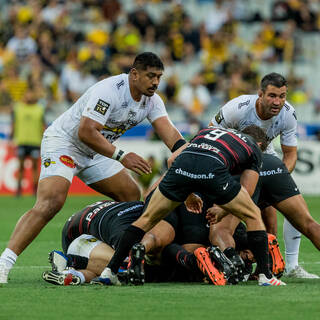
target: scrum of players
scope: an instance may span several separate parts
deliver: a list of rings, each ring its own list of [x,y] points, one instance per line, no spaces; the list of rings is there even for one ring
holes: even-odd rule
[[[286,285],[279,279],[285,271],[285,263],[280,251],[276,236],[270,233],[259,242],[266,244],[268,253],[263,257],[259,256],[265,247],[255,247],[252,243],[252,233],[264,232],[250,225],[250,219],[259,219],[260,215],[254,217],[243,210],[242,215],[234,211],[242,211],[243,202],[238,197],[241,190],[251,196],[253,207],[262,210],[269,206],[275,207],[300,232],[310,239],[316,248],[320,251],[320,225],[311,217],[305,202],[288,169],[288,165],[272,153],[263,153],[273,136],[265,141],[251,133],[258,128],[249,123],[236,127],[242,131],[225,129],[220,126],[225,117],[223,107],[218,114],[211,122],[209,127],[201,131],[190,141],[176,151],[168,161],[169,170],[152,189],[145,201],[120,202],[109,200],[103,200],[88,206],[68,219],[62,231],[62,251],[55,250],[49,253],[49,260],[53,269],[43,272],[43,280],[58,285],[78,285],[84,283],[111,285],[132,284],[138,285],[146,282],[173,281],[203,281],[216,285],[237,284],[244,281],[257,280],[259,285],[266,286]],[[145,230],[140,241],[134,244],[115,272],[111,272],[106,276],[106,269],[124,238],[123,234],[137,220],[149,211],[156,218]],[[213,170],[192,171],[188,160],[192,162],[203,158],[210,163],[211,157],[221,162],[221,166],[227,168],[223,173]],[[157,208],[147,211],[153,198],[161,202],[168,200],[176,202],[175,206],[165,206],[165,213],[157,214]],[[281,113],[284,103],[280,106],[268,106],[273,117],[286,118]],[[183,188],[184,182],[189,182],[190,187],[180,194],[170,193],[176,187]],[[284,92],[272,92],[272,88],[279,89],[276,84],[266,87],[275,96]],[[284,112],[292,114],[295,110],[285,107]],[[211,191],[209,184],[217,184]],[[294,146],[296,142],[292,141],[288,145]],[[163,198],[153,195],[158,192]],[[210,178],[210,171],[215,179]],[[227,193],[231,198],[225,198]],[[280,133],[271,133],[275,136]]]

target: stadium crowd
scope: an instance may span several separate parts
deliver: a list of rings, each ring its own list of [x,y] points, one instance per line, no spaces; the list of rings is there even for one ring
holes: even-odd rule
[[[256,7],[246,11],[247,6],[253,5],[253,1],[218,0],[214,1],[202,0],[173,1],[145,0],[130,1],[110,0],[65,1],[53,0],[45,1],[28,0],[24,1],[1,1],[0,56],[0,113],[10,112],[14,104],[23,99],[28,86],[32,86],[45,110],[46,121],[48,125],[97,80],[123,72],[127,72],[135,55],[142,51],[153,51],[164,61],[165,71],[159,91],[173,120],[206,123],[207,117],[226,101],[242,94],[255,91],[261,78],[260,63],[284,63],[291,65],[301,58],[302,52],[300,41],[301,34],[319,32],[319,6],[317,1],[288,0],[284,1],[267,1],[271,14],[271,19],[265,17]],[[295,75],[292,68],[287,76],[289,81],[289,100],[294,104],[303,105],[315,98],[306,87],[303,77]],[[256,26],[252,38],[244,37],[243,26]]]

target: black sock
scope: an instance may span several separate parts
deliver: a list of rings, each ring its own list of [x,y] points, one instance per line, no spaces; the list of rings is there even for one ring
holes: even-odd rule
[[[269,279],[273,278],[272,277],[272,273],[270,272],[268,256],[268,244],[267,235],[266,231],[262,230],[258,230],[260,231],[249,231],[247,232],[249,248],[252,252],[257,262],[257,267],[260,273],[263,273]]]
[[[119,243],[118,247],[115,252],[111,260],[108,265],[108,266],[112,271],[115,275],[118,271],[118,270],[124,259],[128,256],[129,252],[133,245],[141,241],[145,233],[145,231],[144,231],[138,227],[131,225],[125,230],[125,231],[122,236]]]
[[[67,254],[67,266],[76,269],[86,269],[88,264],[88,258],[82,256],[70,254]]]
[[[182,246],[175,243],[173,243],[168,245],[163,249],[162,254],[162,259],[165,261],[173,261],[186,268],[189,270],[194,271],[198,271],[197,262],[196,257],[191,253],[185,250]]]

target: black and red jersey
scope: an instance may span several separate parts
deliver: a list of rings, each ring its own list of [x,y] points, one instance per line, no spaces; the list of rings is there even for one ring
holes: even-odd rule
[[[116,237],[142,214],[144,206],[144,202],[139,201],[125,202],[118,202],[107,200],[100,201],[88,206],[79,212],[71,216],[66,223],[64,227],[62,236],[65,242],[69,244],[78,237],[83,234],[87,234],[92,235],[104,242],[111,245]]]
[[[208,127],[198,132],[198,133],[191,141],[188,147],[182,152],[203,153],[221,159],[229,169],[230,173],[235,174],[239,173],[246,169],[251,169],[259,172],[262,164],[262,152],[253,138],[238,131],[231,129],[225,129],[217,127]]]

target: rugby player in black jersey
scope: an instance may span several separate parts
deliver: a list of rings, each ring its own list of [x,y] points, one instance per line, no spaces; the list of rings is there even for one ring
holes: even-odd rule
[[[120,241],[119,246],[108,265],[101,274],[101,278],[109,279],[111,284],[117,282],[116,272],[131,248],[130,260],[135,261],[135,256],[141,256],[144,252],[143,246],[136,245],[151,228],[177,206],[186,200],[189,195],[194,192],[204,193],[212,202],[243,220],[247,226],[248,242],[255,257],[260,270],[259,279],[259,285],[285,285],[282,281],[274,279],[268,267],[268,251],[267,236],[259,209],[253,202],[249,194],[255,189],[259,176],[259,170],[261,166],[262,151],[266,146],[266,138],[264,132],[258,126],[248,126],[243,133],[233,130],[211,127],[201,130],[190,143],[183,146],[176,151],[171,158],[171,165],[168,171],[153,194],[142,216],[135,221],[124,233]],[[139,274],[139,267],[132,263],[127,272],[131,273],[135,283],[143,283],[143,274]],[[241,184],[231,176],[237,174],[241,174]]]

